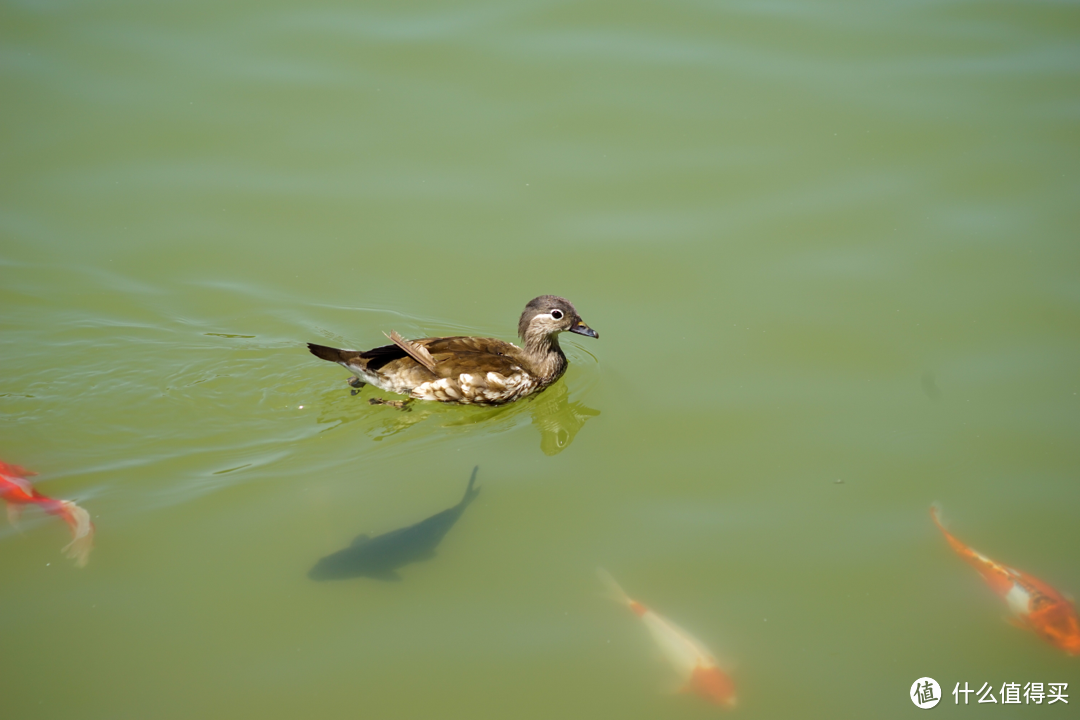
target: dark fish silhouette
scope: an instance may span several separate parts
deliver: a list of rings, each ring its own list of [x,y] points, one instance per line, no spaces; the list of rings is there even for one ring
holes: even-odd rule
[[[364,577],[382,580],[401,580],[396,570],[408,564],[430,558],[435,554],[435,549],[471,502],[479,492],[474,486],[478,465],[473,471],[464,495],[458,504],[413,525],[388,532],[371,539],[367,534],[358,535],[348,548],[324,557],[309,571],[308,577],[317,581]]]

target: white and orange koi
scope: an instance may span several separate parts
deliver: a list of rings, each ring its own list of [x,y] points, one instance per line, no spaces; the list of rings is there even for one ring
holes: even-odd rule
[[[6,501],[9,519],[14,524],[20,514],[22,507],[28,504],[36,504],[46,512],[60,517],[68,524],[73,540],[63,548],[69,558],[74,559],[77,567],[86,566],[93,544],[94,526],[87,511],[71,501],[53,499],[42,494],[33,488],[27,477],[36,474],[21,467],[0,461],[0,498]]]
[[[1006,603],[1015,618],[1015,624],[1036,634],[1046,641],[1072,655],[1080,655],[1080,621],[1072,602],[1046,583],[1028,574],[996,562],[962,543],[946,530],[940,519],[940,506],[935,503],[930,510],[931,517],[955,552],[977,571],[987,583]]]
[[[700,642],[670,621],[628,596],[609,573],[600,568],[599,576],[608,586],[617,600],[627,605],[644,623],[663,652],[685,683],[681,691],[695,694],[714,704],[733,709],[737,702],[734,684],[729,676],[720,667],[714,655]]]

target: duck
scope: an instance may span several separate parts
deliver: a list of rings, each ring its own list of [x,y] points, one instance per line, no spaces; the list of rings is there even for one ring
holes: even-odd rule
[[[370,398],[369,403],[387,405],[405,410],[413,400],[434,401],[451,404],[491,406],[503,405],[542,391],[557,381],[567,369],[568,361],[559,344],[558,334],[567,331],[595,339],[600,335],[585,323],[570,300],[554,295],[543,295],[530,300],[519,318],[518,333],[523,343],[522,347],[500,339],[469,336],[434,337],[409,340],[392,331],[386,336],[394,343],[365,351],[340,349],[309,343],[308,350],[318,358],[339,364],[356,374],[347,380],[355,394],[368,383],[384,391],[409,396],[404,401],[390,401],[380,398]]]

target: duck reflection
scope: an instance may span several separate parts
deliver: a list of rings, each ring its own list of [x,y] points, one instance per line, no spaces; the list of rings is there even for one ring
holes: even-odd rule
[[[408,527],[400,528],[372,538],[365,534],[357,536],[349,547],[320,559],[308,574],[309,578],[319,581],[364,577],[387,581],[401,580],[396,570],[406,565],[433,557],[436,548],[467,507],[480,491],[474,487],[478,466],[473,471],[464,495],[458,504]]]
[[[492,408],[449,408],[434,404],[412,405],[407,412],[389,412],[384,409],[369,411],[365,402],[360,410],[355,400],[344,393],[334,392],[324,396],[324,409],[319,418],[318,423],[338,425],[360,420],[365,422],[367,434],[377,441],[396,435],[430,418],[442,421],[440,426],[446,428],[461,428],[482,424],[495,433],[517,427],[523,412],[530,412],[533,426],[540,432],[540,448],[547,455],[555,455],[568,448],[588,419],[600,415],[600,411],[586,406],[581,402],[570,402],[568,386],[561,380],[541,393],[509,405]]]
[[[531,405],[532,425],[541,433],[541,450],[547,455],[552,456],[558,454],[572,443],[577,433],[589,418],[600,415],[600,411],[587,407],[582,402],[569,402],[569,393],[565,383],[560,383],[545,394],[538,397]]]

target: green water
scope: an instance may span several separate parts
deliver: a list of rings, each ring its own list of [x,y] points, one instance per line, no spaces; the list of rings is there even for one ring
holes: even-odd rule
[[[685,628],[729,662],[744,718],[894,718],[921,712],[906,698],[916,677],[936,677],[946,694],[937,715],[1067,717],[1080,699],[1078,660],[1001,621],[1007,608],[948,547],[926,514],[938,499],[959,539],[1062,590],[1079,592],[1080,210],[1079,6],[1060,2],[677,2],[137,3],[9,2],[0,8],[0,459],[36,469],[38,490],[86,506],[97,525],[97,548],[82,571],[60,553],[68,534],[58,519],[28,511],[17,529],[0,519],[0,695],[4,718],[698,718],[724,713],[684,694],[638,620],[605,597],[595,569],[603,565],[636,597]],[[304,342],[370,348],[392,329],[407,337],[463,333],[512,338],[523,304],[544,292],[568,296],[601,338],[563,337],[571,370],[545,394],[498,410],[425,405],[405,414],[349,396],[344,370],[308,355]],[[309,580],[310,567],[357,536],[402,528],[458,503],[474,464],[480,493],[429,560],[402,568],[400,582]],[[961,683],[1070,682],[1070,705],[955,707],[951,689]]]

